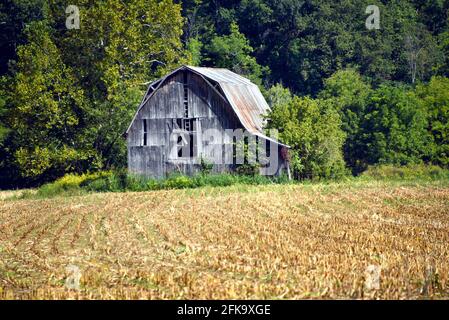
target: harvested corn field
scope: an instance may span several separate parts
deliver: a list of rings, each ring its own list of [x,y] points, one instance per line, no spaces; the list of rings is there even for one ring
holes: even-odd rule
[[[109,193],[47,199],[0,199],[0,299],[58,299],[62,298],[91,299],[137,299],[206,299],[225,298],[296,299],[301,298],[408,299],[420,298],[445,299],[449,298],[449,184],[445,182],[409,183],[369,182],[349,182],[345,183],[298,185],[248,186],[134,193]]]

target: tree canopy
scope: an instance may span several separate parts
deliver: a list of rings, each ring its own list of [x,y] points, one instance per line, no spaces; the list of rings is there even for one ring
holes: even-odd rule
[[[36,185],[71,172],[81,172],[126,167],[126,145],[121,136],[129,122],[148,84],[182,64],[227,68],[248,78],[258,85],[272,107],[268,122],[270,127],[280,129],[282,141],[292,146],[292,162],[297,178],[338,177],[348,170],[357,175],[372,164],[385,163],[397,165],[422,162],[449,167],[448,95],[449,89],[449,1],[396,0],[390,1],[373,0],[370,4],[378,6],[380,13],[379,29],[366,29],[367,3],[361,0],[214,0],[127,0],[77,1],[80,13],[80,29],[67,29],[66,24],[68,2],[61,0],[5,0],[0,5],[0,44],[3,50],[0,60],[0,187]]]

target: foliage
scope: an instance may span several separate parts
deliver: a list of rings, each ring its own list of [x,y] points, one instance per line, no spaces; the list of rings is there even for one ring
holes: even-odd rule
[[[255,83],[260,84],[262,83],[262,79],[268,69],[260,66],[257,62],[255,58],[251,56],[253,49],[243,34],[239,32],[238,26],[234,22],[230,28],[230,35],[216,36],[211,39],[210,43],[207,47],[207,58],[204,60],[216,67],[226,68],[247,77]]]
[[[112,172],[108,172],[104,171],[106,172],[88,173],[80,175],[69,174],[51,183],[46,184],[40,187],[37,192],[35,196],[41,198],[52,197],[58,195],[70,194],[68,195],[82,194],[84,190],[82,188],[83,186],[108,177],[112,176]]]
[[[346,137],[343,148],[345,162],[347,166],[351,168],[352,172],[356,174],[366,169],[366,165],[362,160],[364,156],[365,147],[363,141],[361,141],[362,129],[362,125],[365,115],[369,97],[372,92],[371,86],[364,81],[358,72],[352,69],[345,69],[337,72],[325,81],[324,89],[320,92],[319,97],[323,99],[328,99],[329,101],[339,113],[342,121],[342,129],[345,133]]]
[[[431,156],[432,162],[445,167],[449,167],[449,78],[435,77],[427,84],[420,84],[417,89],[417,94],[429,116],[429,126],[435,145],[435,150]]]
[[[295,96],[288,101],[288,94],[277,86],[272,91],[272,96],[282,92],[284,99],[273,99],[278,102],[272,106],[272,110],[269,116],[270,120],[269,127],[279,129],[279,139],[291,147],[292,160],[291,163],[295,176],[302,179],[307,178],[323,178],[340,177],[345,174],[344,164],[342,152],[342,146],[344,141],[345,135],[341,129],[341,122],[338,114],[328,101],[324,100],[315,100],[309,97],[301,98]]]
[[[25,177],[34,178],[41,176],[45,173],[47,179],[58,177],[62,173],[75,171],[82,172],[90,167],[94,168],[97,161],[94,149],[85,140],[85,134],[81,119],[85,111],[85,104],[82,90],[78,88],[71,68],[67,67],[62,61],[60,52],[52,40],[50,30],[44,22],[31,22],[26,31],[29,43],[18,48],[18,57],[17,70],[14,80],[10,85],[10,104],[6,118],[9,126],[13,132],[14,141],[18,146],[14,153],[15,161],[20,170],[21,175]]]
[[[210,162],[201,155],[200,162],[200,169],[202,174],[210,174],[213,168],[213,163]]]
[[[77,195],[86,192],[122,192],[129,191],[136,192],[141,191],[158,190],[195,188],[208,186],[217,187],[229,186],[238,184],[249,185],[261,185],[277,183],[287,184],[291,182],[284,176],[270,178],[258,175],[213,174],[200,174],[191,177],[177,174],[171,175],[165,179],[158,180],[137,175],[127,174],[126,171],[105,171],[103,172],[91,173],[80,175],[69,174],[51,183],[46,184],[40,187],[36,195],[31,194],[27,197],[53,197],[59,195]]]
[[[22,181],[42,183],[72,172],[80,173],[101,168],[126,167],[126,147],[122,135],[128,125],[146,87],[146,83],[160,76],[186,60],[181,41],[183,19],[181,15],[181,6],[170,0],[159,1],[155,0],[148,1],[140,0],[95,2],[82,0],[77,3],[82,12],[80,29],[67,30],[65,26],[65,1],[55,0],[45,2],[45,6],[39,8],[38,1],[29,2],[18,0],[16,7],[22,10],[30,9],[34,13],[23,17],[21,11],[16,11],[17,16],[7,21],[7,27],[21,34],[15,54],[8,56],[17,60],[9,70],[11,74],[6,77],[4,94],[6,103],[6,126],[12,132],[2,155],[5,165],[0,167],[0,175],[11,170],[18,172]],[[30,20],[24,32],[18,27],[19,22]],[[16,5],[8,2],[1,10]],[[0,115],[0,126],[4,116]]]
[[[367,30],[365,26],[367,2],[360,0],[329,1],[263,0],[204,1],[144,0],[76,1],[81,10],[81,29],[68,30],[65,25],[67,2],[60,0],[5,0],[0,5],[0,44],[3,49],[0,64],[0,187],[37,186],[67,174],[126,167],[126,147],[123,135],[148,83],[185,63],[196,65],[228,68],[250,79],[258,85],[270,104],[275,107],[271,124],[282,131],[280,139],[293,145],[291,163],[297,178],[337,177],[342,174],[341,152],[348,168],[357,175],[373,164],[431,163],[447,167],[449,163],[447,135],[447,78],[449,74],[449,2],[413,0],[373,1],[381,10],[380,30]],[[110,180],[111,186],[119,187],[120,181]],[[279,82],[267,92],[265,88]]]
[[[363,134],[361,138],[365,149],[362,158],[366,163],[371,165],[376,163],[385,164],[401,165],[421,163],[423,161],[429,161],[433,150],[432,138],[427,129],[428,125],[428,114],[418,99],[413,91],[401,86],[388,85],[383,85],[376,89],[370,97],[362,127]]]
[[[438,44],[438,37],[447,30],[447,17],[448,3],[440,1],[430,4],[420,1],[399,0],[391,1],[373,1],[368,4],[377,5],[380,9],[381,17],[380,30],[367,30],[365,26],[367,2],[360,0],[347,0],[335,2],[324,0],[299,1],[295,0],[251,0],[229,1],[219,0],[214,2],[204,1],[183,1],[183,9],[189,20],[185,27],[187,38],[194,37],[207,45],[216,35],[223,36],[229,32],[229,25],[236,24],[254,50],[253,55],[259,64],[268,67],[271,72],[266,74],[265,83],[281,83],[291,89],[295,94],[308,95],[315,95],[321,90],[324,80],[339,70],[351,67],[359,69],[362,75],[368,77],[376,84],[391,80],[407,82],[427,80],[439,70],[444,51]]]
[[[239,175],[253,176],[257,176],[259,173],[260,166],[257,164],[240,164],[242,165],[238,165],[236,169],[236,173]]]
[[[191,65],[196,66],[201,66],[203,57],[201,52],[203,45],[197,38],[193,38],[189,40],[187,44],[187,51],[189,55],[190,53],[190,61]]]
[[[0,57],[0,76],[2,76],[8,72],[14,71],[15,65],[14,65],[17,58],[17,50],[18,46],[25,44],[27,40],[27,36],[24,32],[25,26],[34,21],[45,19],[48,8],[48,2],[45,0],[3,0],[0,4],[0,46],[2,49],[2,53]]]
[[[6,109],[5,104],[6,106],[5,97],[5,93],[1,91],[0,92],[0,146],[3,146],[3,142],[6,138],[8,134],[9,130],[5,123],[3,122],[5,121],[4,118],[6,113]]]

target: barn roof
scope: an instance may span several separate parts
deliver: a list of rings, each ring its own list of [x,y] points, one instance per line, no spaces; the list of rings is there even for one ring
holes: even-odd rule
[[[248,79],[237,74],[227,69],[219,68],[212,68],[188,66],[182,66],[161,79],[157,80],[151,84],[138,109],[136,115],[143,106],[165,80],[172,75],[181,70],[189,70],[199,75],[208,81],[212,81],[218,84],[222,92],[245,129],[252,134],[256,135],[268,140],[273,141],[284,146],[289,147],[263,134],[264,119],[263,116],[267,114],[270,109],[260,90],[257,85],[253,83]],[[126,132],[130,131],[131,124]]]

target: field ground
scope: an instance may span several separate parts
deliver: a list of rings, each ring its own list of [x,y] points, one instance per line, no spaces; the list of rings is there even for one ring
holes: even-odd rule
[[[46,199],[7,199],[12,193],[0,195],[0,299],[56,299],[60,298],[91,299],[143,298],[158,299],[260,298],[281,299],[312,298],[418,298],[449,299],[449,182],[356,182],[296,185],[248,186],[134,193],[108,193]],[[82,274],[79,291],[65,288],[68,264],[78,266]],[[380,289],[366,288],[366,269],[370,264],[381,268]]]

